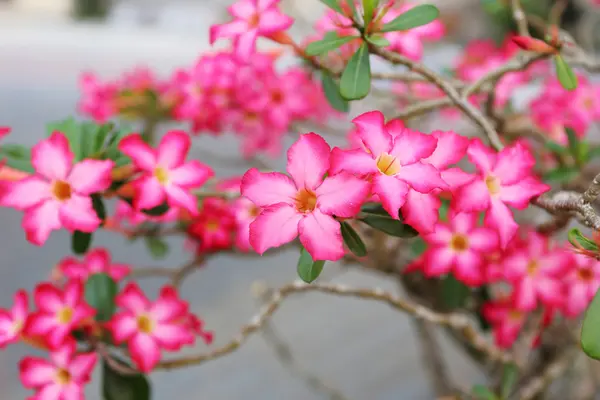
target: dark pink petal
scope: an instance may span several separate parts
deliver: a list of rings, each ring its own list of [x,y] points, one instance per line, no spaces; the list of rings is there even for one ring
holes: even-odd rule
[[[179,207],[183,208],[190,212],[192,215],[196,215],[198,212],[198,201],[196,197],[188,191],[176,185],[168,185],[163,189],[166,193],[168,203],[172,206]]]
[[[515,143],[517,144],[504,148],[497,156],[497,161],[495,166],[493,169],[493,175],[495,176],[501,181],[502,185],[511,185],[517,183],[531,174],[531,169],[535,164],[535,159],[529,150],[520,143]]]
[[[451,241],[453,236],[453,232],[452,232],[447,224],[440,223],[436,225],[434,230],[430,233],[423,235],[423,239],[429,244],[433,244],[437,247],[447,247]]]
[[[565,303],[565,311],[567,315],[572,316],[576,316],[586,309],[590,301],[590,297],[588,295],[588,290],[587,285],[581,282],[576,282],[570,285]]]
[[[482,143],[480,139],[476,138],[471,140],[471,143],[467,151],[468,156],[470,161],[474,163],[477,167],[483,174],[487,174],[488,172],[492,171],[496,163],[496,153],[490,148],[486,146]]]
[[[452,227],[452,230],[456,233],[469,234],[474,228],[478,223],[478,215],[475,213],[469,213],[457,212],[451,208],[448,214],[448,218]]]
[[[234,3],[227,8],[228,12],[233,16],[239,19],[247,20],[252,18],[256,14],[257,10],[257,4],[251,0],[239,0]]]
[[[178,350],[184,345],[190,345],[194,343],[195,339],[194,335],[183,325],[171,324],[158,324],[153,331],[152,334],[154,338],[162,348],[173,351]]]
[[[537,179],[533,177],[528,177],[510,186],[501,186],[500,199],[509,205],[519,209],[527,208],[532,198],[536,197],[548,191],[551,187],[541,182]]]
[[[54,381],[54,382],[50,383],[39,390],[35,398],[28,400],[64,400],[60,397],[64,397],[64,390],[62,385],[60,385]],[[67,400],[72,400],[71,398]],[[80,400],[82,399],[77,399]]]
[[[189,135],[183,131],[177,130],[172,130],[163,136],[157,148],[157,163],[163,167],[170,170],[181,166],[184,162],[191,146],[191,141]]]
[[[521,251],[522,252],[515,252],[506,257],[503,263],[504,274],[505,278],[511,281],[517,281],[523,277],[527,272],[527,267],[530,260],[529,254],[525,252]]]
[[[74,357],[69,365],[69,371],[72,377],[78,382],[86,382],[90,380],[90,376],[97,361],[97,355],[94,353],[88,353],[86,354],[79,354]]]
[[[300,241],[304,247],[314,260],[325,260],[336,261],[343,257],[344,253],[343,242],[340,223],[331,217],[322,213],[316,209],[300,221],[298,226]]]
[[[316,206],[325,214],[348,218],[352,217],[358,213],[365,199],[370,192],[371,184],[350,174],[344,173],[326,178],[324,182],[317,188],[316,193],[318,201]]]
[[[25,211],[22,223],[22,226],[26,234],[27,240],[36,245],[43,245],[46,241],[53,230],[61,229],[62,224],[59,218],[59,211],[60,203],[52,200],[48,200],[36,206]]]
[[[282,31],[287,29],[294,23],[294,19],[282,13],[277,10],[270,10],[262,13],[260,18],[259,25],[259,29],[261,33],[267,35],[273,33]]]
[[[28,296],[26,290],[21,289],[16,292],[14,299],[14,304],[11,310],[14,318],[20,320],[24,321],[28,313],[29,306],[28,305]]]
[[[409,190],[408,186],[405,182],[394,177],[381,174],[374,176],[373,183],[373,187],[372,189],[373,193],[378,195],[384,209],[395,219],[399,219],[399,210],[404,205]]]
[[[71,231],[78,230],[84,232],[92,232],[96,230],[102,222],[99,218],[93,207],[92,202],[90,197],[72,194],[71,198],[65,202],[62,203],[59,209],[59,218],[65,228]]]
[[[85,257],[85,262],[86,266],[90,273],[106,272],[111,260],[109,252],[104,248],[99,248],[88,251]]]
[[[467,212],[482,211],[488,208],[491,200],[490,194],[484,181],[480,179],[476,179],[471,182],[458,188],[454,196],[455,203],[454,205],[457,211]]]
[[[63,292],[63,296],[62,294],[64,304],[74,307],[78,305],[81,301],[83,297],[84,291],[83,284],[78,281],[71,281],[64,287]]]
[[[0,201],[3,206],[15,208],[19,210],[24,210],[32,207],[52,197],[50,183],[35,176],[32,176],[16,182],[13,182],[6,185],[7,189]]]
[[[330,148],[326,141],[320,136],[314,133],[308,133],[302,135],[289,149],[287,153],[287,171],[294,181],[298,189],[305,188],[315,190],[322,181],[330,166],[329,155],[330,157]]]
[[[484,276],[483,265],[481,255],[473,251],[468,250],[457,254],[456,253],[455,260],[456,265],[454,271],[455,277],[461,282],[470,287],[480,286],[484,281]]]
[[[445,170],[441,172],[442,179],[448,184],[451,190],[454,190],[474,180],[476,176],[470,174],[464,171],[459,168],[451,168]]]
[[[57,349],[65,343],[73,328],[73,324],[62,325],[64,324],[58,324],[47,334],[43,336],[46,342],[51,349]]]
[[[441,276],[450,272],[454,264],[455,258],[455,253],[448,247],[431,248],[423,255],[424,259],[423,270],[426,276],[431,277]]]
[[[374,157],[376,157],[383,153],[389,153],[391,150],[393,142],[391,136],[385,128],[385,116],[379,111],[372,111],[363,114],[353,119],[352,121],[357,128],[357,133],[366,147]]]
[[[432,136],[408,129],[404,129],[403,132],[394,139],[393,147],[390,153],[398,158],[398,159],[403,166],[417,162],[432,155],[437,145],[437,139]]]
[[[447,184],[442,179],[439,171],[432,165],[419,162],[402,166],[399,172],[395,176],[395,178],[406,182],[411,187],[421,193],[428,193],[435,189],[442,189],[447,188]]]
[[[171,170],[168,174],[170,183],[187,188],[195,188],[201,186],[209,179],[214,176],[214,171],[208,166],[203,164],[195,160],[189,162],[182,165],[175,169]]]
[[[143,170],[152,172],[157,165],[157,155],[155,150],[151,148],[148,144],[144,142],[139,134],[131,134],[122,139],[119,143],[118,147],[120,151],[131,158],[134,165]]]
[[[261,10],[261,11],[265,10],[270,7],[276,6],[279,2],[281,0],[257,0],[253,1],[255,2],[257,10]]]
[[[132,359],[138,368],[145,373],[149,373],[159,361],[161,356],[160,349],[154,339],[147,335],[143,334],[138,334],[129,341],[129,348]]]
[[[115,299],[117,305],[121,307],[125,308],[132,312],[136,314],[142,313],[148,310],[150,306],[150,302],[149,302],[144,294],[136,284],[131,281]]]
[[[275,172],[267,173],[261,173],[256,168],[252,168],[245,173],[242,179],[241,190],[241,194],[249,199],[260,207],[264,207],[283,202],[290,204],[294,204],[297,190],[292,180],[287,176],[283,174]]]
[[[401,210],[406,223],[413,227],[422,234],[432,232],[439,218],[439,209],[441,206],[441,200],[433,193],[424,194],[411,189],[407,193],[406,201]]]
[[[26,324],[25,331],[28,335],[37,336],[46,336],[49,332],[55,328],[57,324],[54,316],[50,316],[47,314],[41,313],[37,313],[29,316]]]
[[[20,378],[24,387],[32,389],[39,388],[54,381],[56,370],[57,369],[46,360],[35,357],[26,357],[19,362]]]
[[[492,199],[491,206],[486,214],[485,221],[486,224],[494,228],[498,231],[500,240],[500,246],[504,249],[512,239],[518,230],[518,226],[514,220],[512,213],[504,203],[496,199]]]
[[[99,192],[101,192],[109,188],[112,182],[111,172],[114,165],[114,162],[110,160],[96,160],[86,159],[74,165],[72,170],[67,180],[75,191],[81,194],[88,195]]]
[[[210,38],[210,43],[213,44],[219,39],[224,38],[231,38],[242,34],[247,31],[248,27],[248,22],[241,20],[235,20],[228,23],[216,25],[212,25],[209,32]]]
[[[545,306],[549,306],[558,307],[562,306],[564,297],[564,287],[561,281],[550,278],[546,278],[540,277],[537,282],[537,291],[539,295]]]
[[[537,306],[537,294],[536,290],[535,283],[531,277],[526,276],[516,284],[514,297],[515,301],[515,307],[521,310],[526,311],[530,311],[534,310]]]
[[[476,251],[486,253],[494,251],[498,246],[498,236],[496,232],[490,229],[484,228],[476,228],[470,232],[468,240],[469,240],[469,247]]]
[[[239,60],[244,61],[249,60],[256,50],[256,41],[259,33],[257,29],[250,29],[246,28],[246,30],[234,39],[234,51],[236,56]]]
[[[71,168],[74,156],[70,150],[68,141],[62,133],[58,132],[54,132],[50,137],[37,143],[32,149],[31,156],[31,161],[36,172],[52,180],[65,180]]]
[[[187,303],[179,299],[178,295],[175,289],[167,286],[162,289],[159,297],[151,307],[150,310],[151,315],[159,321],[175,320],[182,317],[188,313],[188,307]]]
[[[372,156],[361,149],[343,150],[336,147],[332,150],[331,157],[331,167],[329,171],[330,174],[336,174],[342,171],[359,175],[365,175],[376,172],[378,171],[376,163]]]
[[[452,131],[435,131],[430,134],[437,139],[437,145],[433,154],[424,161],[435,166],[436,168],[441,169],[447,168],[448,166],[456,163],[463,158],[469,145],[469,139]]]
[[[129,275],[131,272],[131,268],[127,265],[118,264],[114,264],[110,266],[109,271],[109,275],[114,279],[118,281]]]
[[[114,315],[110,323],[110,329],[112,333],[114,339],[117,343],[121,343],[128,340],[138,331],[138,327],[136,317],[129,314],[122,313]]]
[[[62,308],[63,304],[62,295],[59,289],[58,289],[53,285],[49,283],[41,283],[35,288],[34,295],[34,303],[36,307],[45,312],[55,312]]]
[[[61,391],[62,399],[59,400],[80,400],[84,399],[85,394],[83,388],[78,384],[73,382],[67,386],[63,386]]]
[[[261,213],[250,225],[250,243],[257,253],[262,254],[270,248],[277,247],[290,242],[296,238],[298,234],[298,224],[303,217],[296,209],[289,205],[284,203],[278,204],[264,209]]]
[[[162,204],[165,200],[166,196],[164,188],[154,176],[146,176],[138,179],[134,182],[135,193],[134,202],[135,208],[139,210],[144,209],[151,209]]]

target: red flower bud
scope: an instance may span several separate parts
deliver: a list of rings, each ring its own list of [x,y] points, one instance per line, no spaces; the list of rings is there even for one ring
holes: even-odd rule
[[[523,36],[514,36],[512,39],[514,43],[522,49],[533,52],[541,54],[555,54],[558,52],[556,48],[552,46],[541,40],[529,37]]]

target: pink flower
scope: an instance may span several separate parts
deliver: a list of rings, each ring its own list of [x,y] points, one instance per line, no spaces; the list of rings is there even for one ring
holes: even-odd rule
[[[0,126],[0,139],[4,137],[10,133],[11,132],[11,128],[10,127],[6,127]]]
[[[423,271],[428,276],[440,276],[451,272],[460,281],[469,286],[479,286],[485,282],[485,257],[487,253],[494,251],[498,244],[497,234],[491,229],[477,226],[478,214],[470,213],[460,213],[449,217],[449,223],[438,223],[435,227],[435,231],[422,237],[430,245],[424,256]]]
[[[119,88],[117,84],[113,83],[102,84],[94,74],[90,73],[84,73],[79,80],[79,85],[82,91],[82,97],[77,107],[81,113],[90,116],[100,123],[104,123],[110,118],[118,113],[115,100],[118,94]]]
[[[471,212],[476,211],[486,211],[485,224],[496,229],[499,234],[501,247],[505,248],[516,232],[518,227],[510,210],[507,205],[520,209],[526,208],[532,198],[536,197],[549,190],[549,186],[541,182],[534,176],[532,171],[535,161],[529,150],[520,142],[505,148],[497,154],[478,139],[473,139],[467,151],[468,157],[476,166],[479,172],[473,180],[459,188],[455,193],[456,207],[457,211]]]
[[[393,218],[399,218],[399,210],[405,203],[410,188],[422,193],[429,193],[435,189],[446,188],[447,184],[442,179],[438,170],[431,164],[422,161],[432,155],[437,145],[437,138],[404,128],[401,123],[392,120],[385,125],[383,114],[377,110],[360,115],[352,121],[358,129],[358,134],[367,149],[342,150],[338,148],[334,148],[331,155],[331,163],[330,174],[334,174],[344,171],[362,176],[373,181],[373,193],[378,195],[384,207]]]
[[[250,239],[250,225],[260,214],[261,210],[250,200],[241,196],[240,198],[236,199],[232,207],[237,226],[236,241],[236,247],[243,251],[247,251],[251,250]]]
[[[86,281],[91,274],[104,273],[108,275],[116,281],[121,280],[130,273],[130,267],[122,264],[112,264],[109,252],[103,248],[99,248],[88,251],[82,262],[72,257],[68,257],[62,260],[59,264],[59,270],[68,278],[74,280]]]
[[[262,36],[269,37],[286,30],[293,24],[293,19],[282,13],[278,8],[279,0],[239,0],[228,8],[228,12],[235,19],[228,23],[220,25],[213,25],[210,29],[210,41],[212,45],[218,38],[232,38],[234,42],[235,53],[242,60],[247,60],[255,50],[257,37]]]
[[[600,262],[592,258],[582,255],[577,254],[573,256],[574,265],[564,279],[566,290],[565,300],[563,309],[566,316],[571,317],[576,317],[586,309],[600,286]]]
[[[134,206],[137,210],[148,209],[161,205],[166,200],[170,207],[181,207],[195,215],[197,211],[197,199],[189,190],[203,185],[213,174],[213,169],[195,160],[184,162],[191,145],[190,137],[184,132],[174,130],[168,132],[161,140],[156,150],[143,141],[140,135],[136,134],[130,135],[121,140],[119,144],[119,149],[131,158],[134,165],[143,173],[132,182],[135,189]]]
[[[340,223],[332,216],[351,218],[359,211],[363,201],[368,194],[370,186],[366,181],[344,173],[324,178],[329,168],[330,148],[326,141],[316,133],[308,133],[301,136],[288,150],[287,170],[291,178],[281,173],[262,173],[254,168],[247,171],[242,180],[241,193],[262,209],[261,213],[250,225],[250,242],[255,251],[262,254],[268,249],[290,242],[299,236],[302,244],[315,260],[339,260],[344,254]]]
[[[66,341],[73,329],[77,327],[80,323],[95,315],[95,310],[86,303],[83,297],[83,286],[81,282],[77,281],[70,281],[62,291],[51,284],[47,283],[40,284],[35,288],[34,295],[34,302],[39,311],[31,314],[26,324],[25,329],[26,334],[36,337],[42,337],[51,348],[58,348]]]
[[[89,382],[95,365],[97,361],[96,353],[77,354],[75,342],[70,342],[50,353],[50,361],[36,357],[26,357],[19,363],[20,377],[21,381],[25,387],[36,391],[34,396],[29,397],[30,400],[83,400],[85,396],[83,386]]]
[[[161,358],[161,349],[172,351],[178,350],[185,345],[190,345],[194,343],[195,337],[185,323],[189,313],[187,303],[179,299],[176,290],[170,287],[164,287],[161,291],[157,300],[153,303],[149,301],[139,288],[136,283],[130,282],[116,298],[116,304],[124,309],[113,316],[109,326],[116,343],[127,342],[130,355],[140,371],[147,373],[151,371]]]
[[[508,297],[504,297],[495,301],[484,304],[482,311],[484,318],[492,324],[496,344],[500,347],[509,349],[518,337],[527,317],[527,313],[514,307],[512,298]]]
[[[179,218],[180,212],[180,208],[176,207],[171,207],[165,214],[158,216],[152,216],[136,210],[126,201],[120,199],[117,203],[116,211],[113,219],[118,223],[121,223],[126,220],[131,226],[136,226],[144,222],[166,223],[175,221]]]
[[[36,245],[43,245],[52,231],[64,227],[70,231],[92,232],[97,229],[101,222],[93,208],[90,195],[108,189],[111,183],[111,171],[114,164],[111,160],[95,160],[87,159],[73,165],[74,155],[70,150],[67,138],[61,133],[55,132],[48,138],[35,145],[32,150],[32,162],[36,174],[11,184],[1,199],[3,205],[25,211],[22,224],[28,240]]]
[[[236,226],[235,219],[230,205],[226,200],[219,198],[205,198],[199,214],[188,227],[187,231],[190,236],[198,240],[197,253],[204,253],[230,249],[233,245]]]
[[[556,307],[561,306],[564,296],[562,282],[564,275],[570,266],[571,258],[565,249],[553,246],[547,237],[535,232],[529,232],[524,246],[512,252],[504,261],[505,278],[512,283],[514,288],[514,304],[516,308],[528,311],[536,310],[539,299],[545,306]]]
[[[4,348],[8,344],[14,343],[18,341],[23,330],[28,314],[28,298],[27,293],[23,290],[18,290],[14,297],[14,305],[10,310],[0,309],[0,348]]]

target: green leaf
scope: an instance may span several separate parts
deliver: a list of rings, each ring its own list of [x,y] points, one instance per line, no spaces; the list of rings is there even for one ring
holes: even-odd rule
[[[483,305],[487,303],[492,299],[490,293],[489,286],[483,286],[475,289],[476,303],[480,305],[479,309],[475,311],[475,316],[478,321],[480,329],[484,332],[488,332],[492,327],[483,314]]]
[[[341,14],[343,14],[343,12],[339,4],[339,1],[337,0],[319,0],[328,7],[336,11]]]
[[[312,283],[322,272],[325,261],[321,260],[314,261],[311,256],[305,248],[302,248],[300,256],[297,267],[297,271],[298,275],[304,282],[308,283]]]
[[[443,279],[442,284],[442,296],[443,304],[450,310],[463,307],[471,291],[465,284],[459,281],[451,273]]]
[[[556,73],[559,81],[563,87],[567,90],[573,90],[577,88],[578,83],[576,75],[572,69],[564,59],[559,54],[554,57]]]
[[[374,214],[385,216],[389,216],[389,214],[383,207],[380,203],[367,203],[360,208],[363,213]],[[398,213],[398,216],[400,216],[400,213]]]
[[[340,82],[340,93],[343,98],[347,100],[352,100],[361,99],[367,96],[370,90],[371,82],[371,75],[368,45],[363,42],[359,49],[354,54],[351,58],[342,74]]]
[[[379,2],[379,0],[362,0],[363,10],[363,16],[364,26],[367,27],[371,22],[373,18],[374,12]]]
[[[415,258],[419,257],[425,252],[427,248],[426,242],[420,237],[415,240],[411,246],[411,251]]]
[[[501,397],[504,399],[508,399],[510,396],[515,386],[517,379],[518,374],[518,370],[517,366],[513,363],[509,363],[504,366],[503,374],[502,378],[501,387]]]
[[[472,392],[476,399],[481,400],[498,400],[496,395],[488,388],[486,386],[480,385],[476,385],[472,387]]]
[[[98,194],[92,194],[91,197],[93,207],[99,219],[104,223],[104,222],[106,218],[106,211],[104,203],[102,199],[102,196]]]
[[[165,257],[168,254],[169,248],[168,244],[164,240],[159,237],[153,236],[147,236],[144,238],[147,247],[152,257],[156,259],[160,259]]]
[[[341,37],[334,33],[334,35],[328,36],[326,35],[324,39],[309,43],[305,50],[306,54],[310,56],[314,56],[324,54],[331,51],[336,49],[345,44],[358,38],[355,36],[341,36]]]
[[[131,375],[123,375],[103,361],[102,391],[104,400],[150,400],[151,396],[151,390],[150,385],[145,375],[141,374]],[[112,356],[115,361],[124,366],[130,367],[127,363]]]
[[[96,310],[96,320],[100,322],[105,322],[110,320],[114,313],[116,308],[115,301],[115,297],[118,292],[118,288],[116,282],[108,275],[104,273],[95,273],[88,277],[85,283],[85,298],[87,303]]]
[[[403,31],[427,24],[438,18],[439,14],[439,10],[435,6],[428,4],[424,4],[413,7],[383,26],[381,32]]]
[[[546,148],[547,148],[554,153],[560,154],[563,155],[568,154],[568,151],[569,152],[567,148],[557,143],[550,140],[547,140],[544,144]]]
[[[35,171],[31,163],[31,153],[30,149],[24,146],[15,144],[2,144],[0,147],[0,163],[4,161],[8,167],[21,171],[29,173],[34,173]]]
[[[323,72],[322,75],[322,86],[326,97],[329,103],[334,109],[345,113],[349,111],[349,106],[348,102],[341,97],[339,87],[333,79],[329,73]]]
[[[169,205],[166,203],[161,204],[161,205],[154,207],[150,209],[142,209],[141,211],[146,214],[152,216],[161,216],[165,214],[165,213],[169,211]]]
[[[450,201],[446,199],[442,199],[441,201],[441,205],[439,209],[439,216],[440,220],[445,221],[447,221],[448,217],[448,214],[450,206]]]
[[[357,232],[353,228],[353,227],[346,222],[341,222],[341,231],[344,242],[349,249],[358,257],[364,257],[367,253],[366,247],[364,243]]]
[[[76,229],[72,236],[72,240],[71,244],[72,250],[75,254],[81,255],[86,253],[91,245],[92,237],[92,233],[82,232]]]
[[[565,166],[566,167],[558,167],[545,173],[543,176],[543,181],[562,183],[567,182],[578,176],[579,172],[578,168]]]
[[[406,238],[418,236],[418,232],[414,228],[398,219],[394,219],[388,215],[367,214],[359,220],[364,223],[391,236]]]
[[[568,233],[568,240],[573,246],[578,248],[581,247],[586,250],[594,251],[598,251],[598,247],[596,243],[592,240],[584,236],[581,231],[577,228],[572,228]]]
[[[588,152],[588,158],[591,159],[595,158],[600,157],[600,146],[597,146],[590,148]]]
[[[594,359],[600,359],[600,290],[598,290],[595,295],[591,303],[586,310],[581,331],[581,346],[584,352],[590,357]]]
[[[83,138],[81,126],[73,117],[60,121],[58,121],[47,124],[46,128],[48,137],[55,132],[62,132],[68,141],[70,149],[74,155],[74,160],[75,162],[83,160],[82,138]]]
[[[100,151],[105,148],[106,140],[108,136],[113,130],[116,126],[112,123],[107,123],[100,126],[97,131],[94,139],[93,152],[96,153]]]
[[[375,46],[380,47],[386,47],[390,45],[390,42],[384,37],[380,35],[373,35],[366,38],[367,41]]]
[[[569,149],[571,154],[574,158],[577,157],[578,152],[579,140],[576,133],[573,129],[569,127],[565,127],[565,131],[567,135],[568,139]]]
[[[358,21],[359,18],[357,17],[359,16],[358,11],[356,7],[355,0],[346,0],[346,3],[352,12],[353,17],[354,15],[354,20],[357,21]]]

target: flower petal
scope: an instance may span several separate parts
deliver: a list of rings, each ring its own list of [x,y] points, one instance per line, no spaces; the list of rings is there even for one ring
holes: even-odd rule
[[[31,176],[16,182],[8,183],[5,193],[1,196],[0,203],[6,207],[12,207],[20,210],[24,210],[39,204],[39,203],[52,198],[50,183],[35,176]]]
[[[145,176],[134,181],[133,185],[135,189],[134,206],[137,210],[149,209],[161,205],[165,200],[166,196],[165,189],[154,176]]]
[[[442,189],[447,188],[447,184],[442,179],[439,171],[432,165],[419,162],[407,165],[403,165],[395,176],[395,178],[405,181],[410,186],[414,189],[422,193],[428,193],[435,189]]]
[[[423,265],[423,271],[426,276],[431,277],[441,276],[451,271],[453,265],[455,260],[455,253],[447,247],[438,247],[436,248],[432,248],[425,252],[423,256],[424,260]]]
[[[452,131],[435,131],[430,134],[437,139],[437,145],[433,154],[423,161],[433,165],[440,170],[448,167],[448,166],[456,163],[463,158],[469,145],[469,139]]]
[[[257,253],[262,254],[270,248],[277,247],[294,240],[298,234],[298,224],[303,216],[299,213],[290,205],[284,203],[280,203],[264,209],[261,213],[250,225],[250,242],[252,246]]]
[[[179,130],[172,130],[163,136],[158,145],[157,150],[157,160],[158,164],[170,170],[181,166],[184,162],[191,146],[191,141],[189,135],[183,131]]]
[[[498,246],[498,235],[494,230],[485,228],[476,228],[469,233],[469,247],[477,251],[486,253],[494,251]]]
[[[196,197],[187,190],[184,189],[179,186],[171,184],[164,187],[164,191],[166,192],[167,200],[170,206],[183,208],[190,212],[193,216],[194,215],[198,214],[198,202]]]
[[[290,204],[294,204],[294,200],[298,190],[296,188],[292,180],[287,176],[283,174],[275,172],[267,173],[261,173],[256,168],[252,168],[245,173],[242,179],[241,190],[241,194],[251,200],[259,207],[264,207],[283,202]]]
[[[54,381],[56,370],[56,368],[46,360],[35,357],[26,357],[19,362],[20,378],[24,387],[32,389],[39,388]]]
[[[65,180],[71,168],[74,156],[69,147],[69,143],[66,137],[61,132],[54,132],[50,137],[37,143],[32,149],[31,156],[31,161],[36,172],[52,180]]]
[[[454,196],[455,203],[454,206],[457,211],[468,212],[481,211],[488,208],[491,200],[490,194],[484,181],[478,178],[471,182],[458,188]]]
[[[389,153],[392,147],[392,137],[385,128],[385,116],[379,111],[372,111],[363,114],[353,119],[352,121],[357,128],[357,133],[363,142],[366,148],[376,157],[382,153]]]
[[[118,306],[125,308],[134,313],[137,314],[145,312],[149,309],[150,303],[144,294],[140,289],[136,283],[130,282],[116,298],[115,301]]]
[[[503,249],[505,248],[516,233],[518,229],[518,225],[514,220],[512,213],[504,203],[496,199],[492,199],[491,206],[485,216],[485,224],[494,228],[499,232],[500,244]]]
[[[343,171],[360,175],[365,175],[376,172],[378,171],[376,162],[371,155],[367,153],[362,149],[343,150],[337,147],[332,150],[331,157],[331,166],[329,173],[333,175]]]
[[[536,197],[548,191],[551,187],[541,182],[537,179],[533,177],[528,177],[510,186],[502,186],[499,195],[502,201],[518,209],[523,209],[528,206],[532,198]]]
[[[81,194],[87,195],[98,192],[101,192],[109,188],[112,182],[111,172],[114,165],[114,162],[110,160],[96,160],[86,159],[74,165],[72,170],[67,180],[74,190]]]
[[[60,220],[65,228],[71,231],[78,230],[84,232],[94,232],[102,222],[98,217],[96,212],[93,207],[92,202],[90,197],[73,194],[70,199],[60,204],[59,213]]]
[[[143,334],[136,334],[129,342],[129,350],[133,361],[140,370],[145,373],[149,373],[159,361],[161,357],[160,349],[154,339],[147,335]]]
[[[304,247],[314,260],[327,260],[336,261],[343,257],[344,253],[343,242],[340,223],[330,216],[323,214],[320,210],[316,209],[300,221],[298,226],[300,241]]]
[[[521,143],[517,142],[516,144],[506,147],[498,154],[496,164],[493,170],[493,175],[497,177],[503,185],[509,185],[514,184],[529,176],[531,173],[531,169],[535,163],[535,159],[529,150]]]
[[[330,215],[335,215],[341,217],[348,218],[352,217],[358,213],[365,199],[370,192],[371,185],[367,182],[352,175],[345,173],[342,173],[326,178],[322,184],[317,188],[316,193],[318,201],[317,206],[323,213]]]
[[[219,39],[224,38],[231,38],[242,34],[247,31],[248,27],[248,22],[241,20],[235,20],[228,23],[215,25],[211,26],[209,31],[210,39],[210,43],[213,44]]]
[[[330,166],[329,158],[330,154],[330,148],[326,141],[320,136],[314,133],[308,133],[302,135],[289,149],[287,153],[287,171],[294,181],[298,189],[305,188],[313,190],[321,183]]]
[[[169,324],[158,324],[152,332],[154,338],[162,348],[172,351],[178,350],[185,344],[189,345],[194,343],[195,339],[194,335],[183,325]]]
[[[150,147],[147,143],[145,143],[139,134],[131,134],[122,139],[119,143],[118,148],[123,153],[131,158],[134,165],[143,170],[148,171],[153,171],[157,164],[157,155],[155,150]]]
[[[468,286],[473,287],[480,286],[484,281],[484,273],[481,255],[473,251],[464,251],[456,255],[455,261],[456,265],[454,269],[455,278],[461,282]]]
[[[243,62],[249,60],[256,50],[256,41],[258,36],[258,32],[257,28],[251,29],[246,28],[246,30],[234,39],[234,52],[237,59]]]
[[[423,133],[405,128],[401,134],[395,137],[392,150],[390,152],[394,157],[395,155],[403,166],[417,162],[432,155],[437,145],[437,139],[430,135],[423,134]]]
[[[257,4],[250,0],[239,0],[234,3],[227,8],[228,12],[234,17],[239,19],[243,19],[247,20],[251,18],[256,14],[257,10]]]
[[[117,343],[121,343],[130,339],[138,330],[138,325],[135,317],[130,314],[126,313],[121,313],[113,316],[113,317],[109,324],[110,330],[114,339]]]
[[[537,305],[537,294],[534,281],[531,277],[527,276],[515,284],[515,290],[514,294],[515,306],[517,309],[525,311],[530,311],[535,309]]]
[[[96,353],[88,353],[86,354],[79,354],[74,357],[69,365],[69,371],[72,377],[78,382],[88,382],[91,376],[90,376],[97,361],[97,357]]]
[[[53,230],[61,229],[62,224],[59,218],[59,213],[60,203],[52,200],[48,200],[36,206],[25,211],[22,223],[22,226],[26,234],[27,240],[36,245],[43,245],[46,241]]]
[[[195,160],[189,162],[182,165],[175,169],[169,171],[168,176],[170,182],[179,186],[189,188],[195,188],[201,186],[209,179],[214,176],[214,171],[208,166],[203,164]]]
[[[471,142],[467,151],[468,156],[470,161],[474,163],[480,171],[484,174],[486,174],[491,171],[494,167],[496,163],[496,153],[490,148],[484,145],[479,138],[474,138]]]
[[[447,183],[451,190],[455,190],[464,185],[472,181],[476,176],[470,174],[464,171],[459,168],[450,168],[445,170],[441,171],[441,175],[443,180]]]
[[[430,193],[424,194],[411,189],[407,192],[406,201],[401,210],[406,223],[413,227],[422,234],[432,232],[439,218],[439,209],[441,206],[441,201],[436,195]]]

